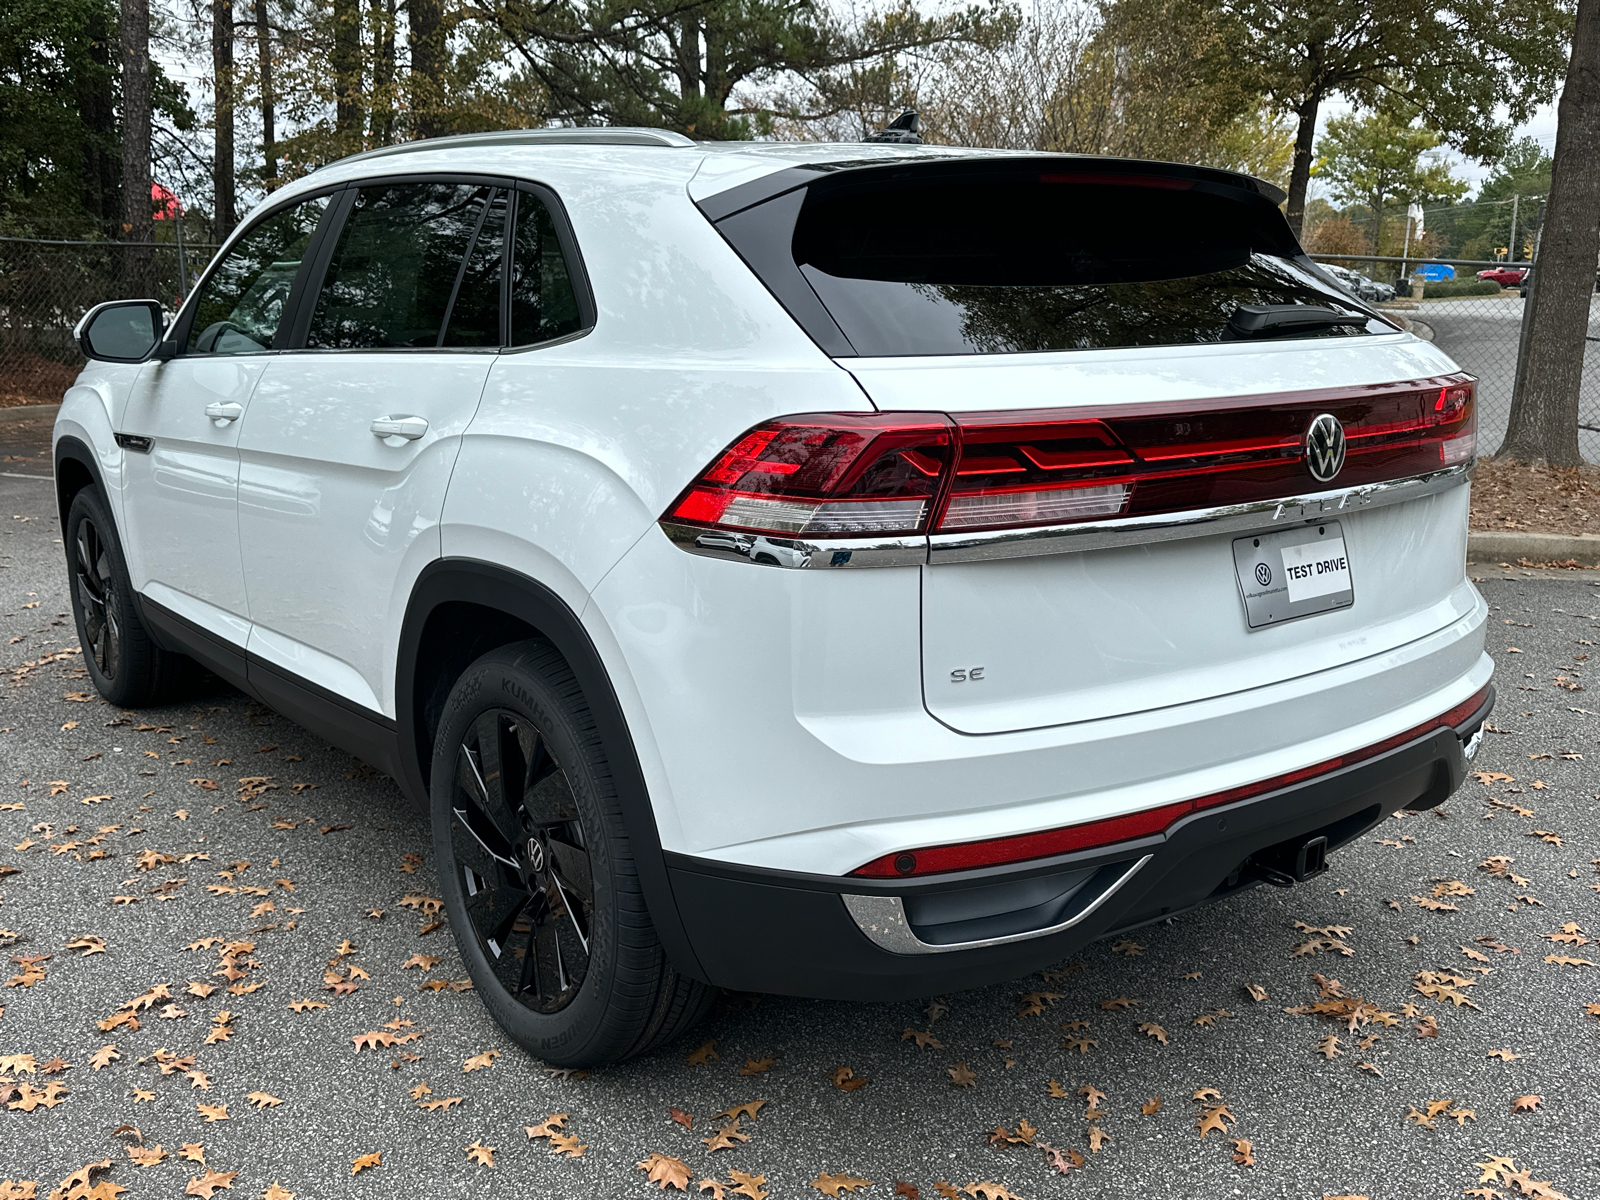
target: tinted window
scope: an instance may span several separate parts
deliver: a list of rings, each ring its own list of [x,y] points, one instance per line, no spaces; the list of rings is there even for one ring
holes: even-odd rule
[[[575,288],[548,209],[535,195],[518,192],[511,288],[512,345],[530,345],[577,332],[583,326]]]
[[[1145,177],[1002,164],[996,168],[852,178],[852,173],[811,186],[792,229],[792,260],[858,355],[877,356],[997,353],[1205,343],[1229,338],[1229,319],[1240,306],[1301,304],[1360,314],[1350,297],[1294,261],[1300,251],[1271,203],[1253,194],[1158,174]],[[1301,327],[1293,336],[1365,336],[1366,325]]]
[[[360,189],[333,251],[309,330],[308,346],[326,349],[414,348],[438,346],[448,307],[490,191],[488,187],[463,184],[401,184]]]
[[[449,315],[443,345],[463,347],[497,347],[502,344],[500,324],[502,271],[508,195],[504,190],[497,190],[492,197],[470,255]]]
[[[227,253],[201,288],[188,341],[189,354],[230,354],[260,352],[273,348],[278,326],[304,253],[329,200],[325,196],[294,205],[267,218],[242,236]]]

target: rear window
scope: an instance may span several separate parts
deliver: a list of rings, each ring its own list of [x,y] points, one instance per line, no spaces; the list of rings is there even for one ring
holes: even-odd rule
[[[718,225],[803,325],[817,325],[816,301],[838,329],[817,340],[834,353],[879,356],[990,354],[1206,343],[1238,338],[1353,337],[1392,330],[1378,319],[1323,325],[1269,325],[1244,334],[1229,322],[1243,306],[1313,305],[1347,318],[1367,318],[1366,310],[1311,269],[1273,203],[1238,182],[1233,186],[1167,174],[1082,169],[1080,162],[1024,161],[961,167],[948,165],[839,173],[808,186],[802,200],[785,196],[736,215]],[[780,238],[785,217],[792,221],[789,254],[746,252],[752,235]]]

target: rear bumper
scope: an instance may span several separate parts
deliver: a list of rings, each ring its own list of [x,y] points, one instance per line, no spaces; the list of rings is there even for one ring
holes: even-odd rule
[[[1009,980],[1058,961],[1099,937],[1164,917],[1252,885],[1242,866],[1252,855],[1326,836],[1329,849],[1351,841],[1399,808],[1430,808],[1442,802],[1462,784],[1468,767],[1462,747],[1481,727],[1494,701],[1455,729],[1442,728],[1374,758],[1259,797],[1194,813],[1160,835],[1026,863],[908,881],[813,875],[737,866],[668,852],[667,866],[680,916],[709,982],[733,989],[830,999],[899,1000]]]

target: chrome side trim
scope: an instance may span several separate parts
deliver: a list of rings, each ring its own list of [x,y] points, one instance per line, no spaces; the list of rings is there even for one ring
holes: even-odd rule
[[[917,566],[927,562],[928,542],[926,535],[847,538],[818,540],[738,533],[662,521],[660,526],[674,543],[687,552],[709,557],[796,569],[855,567]]]
[[[1403,479],[1252,502],[1146,516],[1117,518],[1070,525],[980,532],[807,540],[714,530],[662,520],[659,524],[668,537],[684,551],[708,557],[795,569],[857,568],[989,561],[1166,542],[1201,536],[1224,535],[1269,527],[1280,522],[1307,521],[1423,498],[1469,483],[1476,460]]]
[[[1089,917],[1131,880],[1155,855],[1148,854],[1129,866],[1128,870],[1084,909],[1064,922],[1037,930],[961,943],[937,945],[922,942],[911,928],[900,896],[843,894],[842,898],[849,913],[863,933],[880,948],[901,955],[946,953],[1000,945],[1048,936],[1073,927]]]
[[[1242,532],[1280,522],[1307,521],[1431,496],[1469,482],[1473,463],[1468,462],[1419,476],[1283,498],[1193,510],[1182,513],[1111,519],[1065,526],[958,534],[936,534],[929,538],[929,564],[972,562],[1084,551]]]

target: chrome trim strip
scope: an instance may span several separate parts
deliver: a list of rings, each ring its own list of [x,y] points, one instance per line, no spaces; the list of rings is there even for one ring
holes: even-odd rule
[[[689,553],[732,561],[740,561],[796,569],[855,567],[917,566],[927,562],[928,542],[926,535],[843,538],[818,540],[738,533],[662,521],[661,527],[675,544]]]
[[[956,534],[936,534],[929,538],[929,564],[973,562],[1138,545],[1246,531],[1285,521],[1310,520],[1431,496],[1470,481],[1472,461],[1419,476],[1283,498],[1193,510],[1187,512],[1114,519],[1063,526]]]
[[[1156,543],[1267,528],[1278,522],[1306,521],[1428,497],[1470,482],[1475,459],[1434,472],[1396,480],[1233,505],[1057,526],[965,533],[825,539],[789,538],[720,531],[663,520],[659,526],[678,547],[695,555],[795,569],[859,568],[990,561]]]
[[[883,950],[902,955],[946,953],[1000,945],[1048,936],[1069,929],[1088,918],[1130,881],[1155,855],[1147,854],[1130,866],[1128,870],[1082,911],[1064,922],[1037,930],[968,942],[940,945],[926,943],[917,938],[906,917],[901,896],[842,894],[848,912],[865,935]]]

